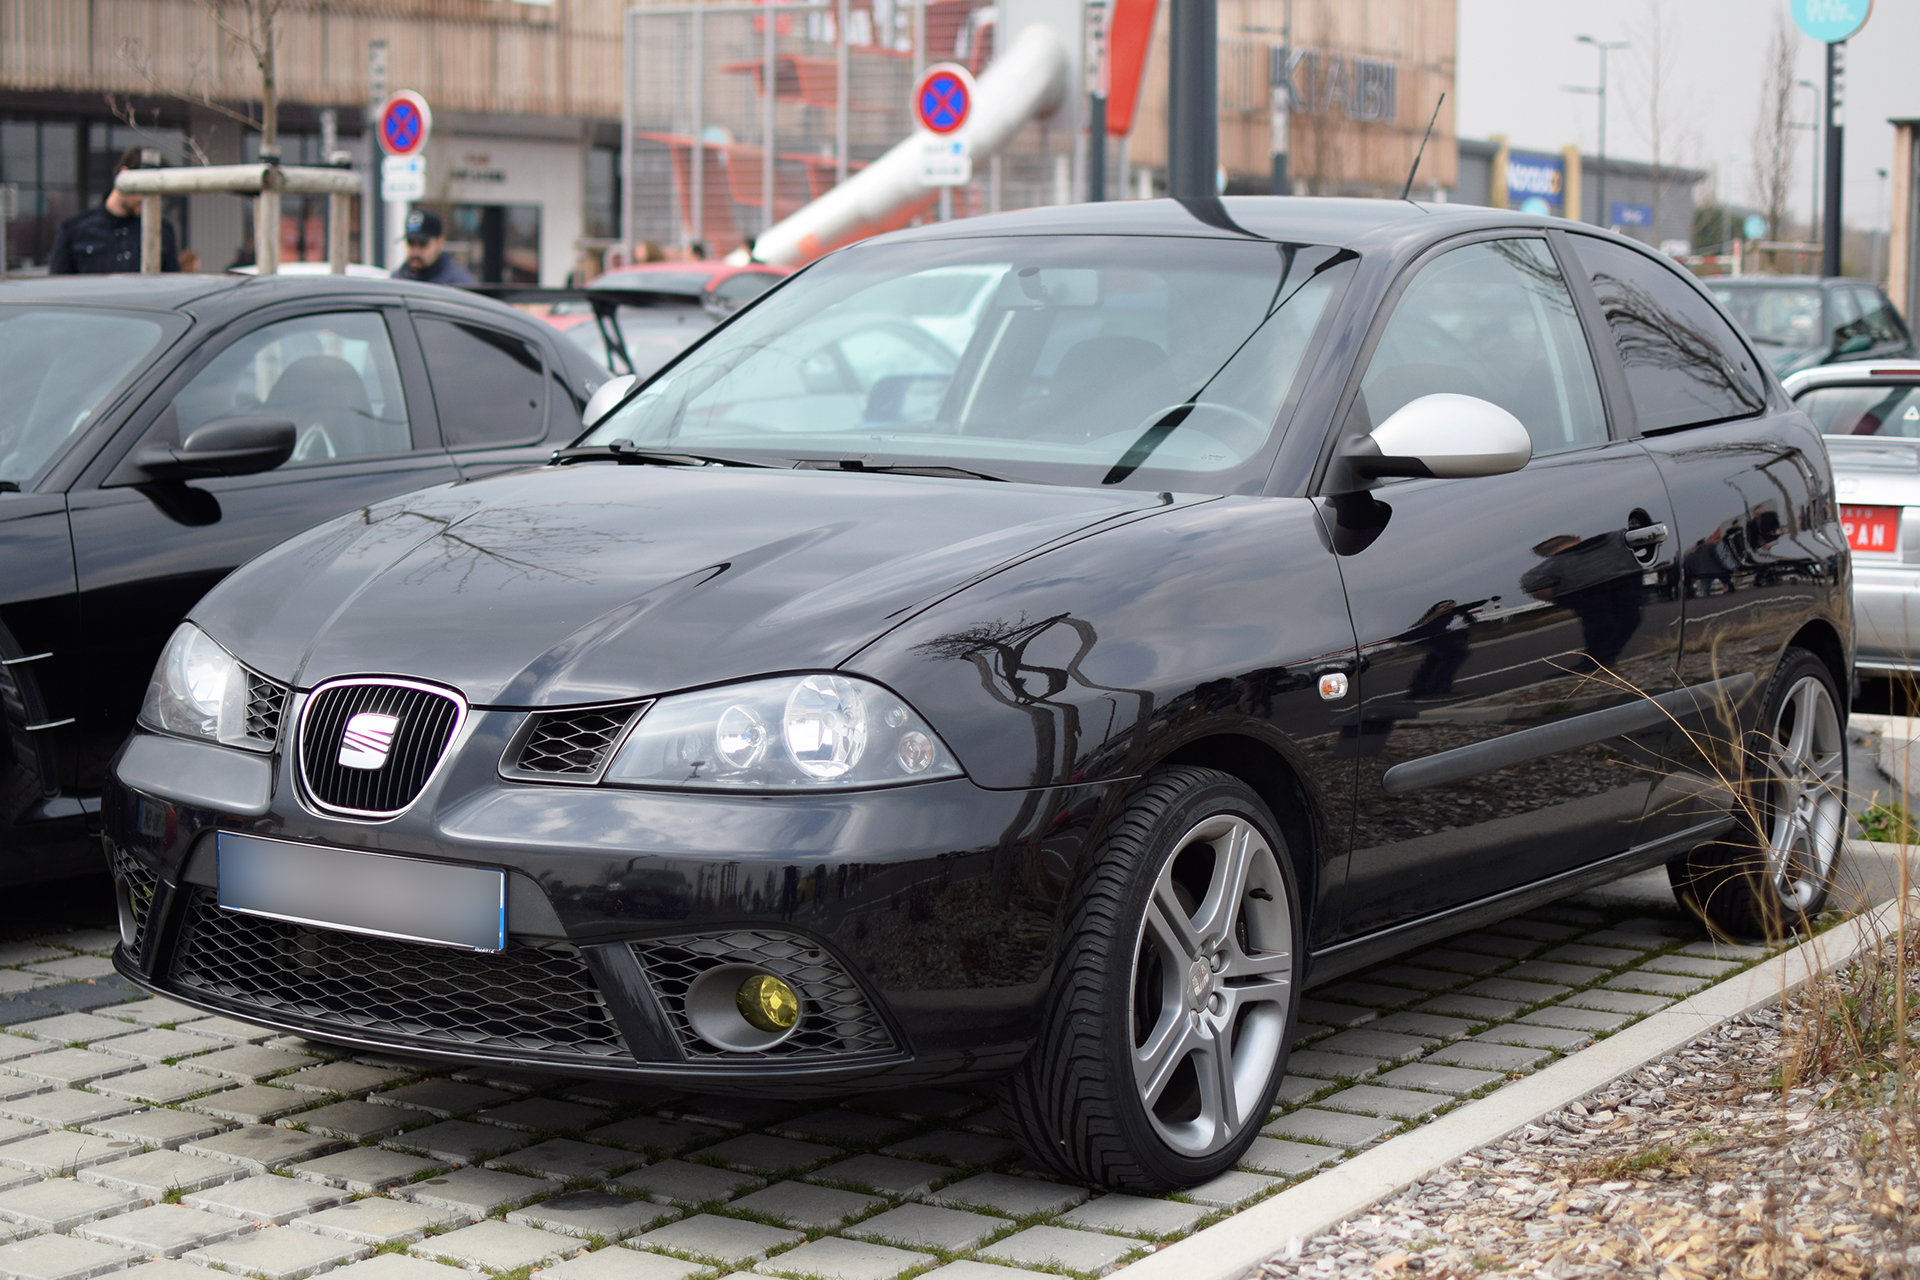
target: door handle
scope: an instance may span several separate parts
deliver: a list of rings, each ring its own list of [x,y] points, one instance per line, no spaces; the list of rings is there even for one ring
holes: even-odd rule
[[[1668,526],[1662,522],[1627,530],[1624,535],[1627,545],[1637,550],[1652,548],[1664,542],[1669,535]]]

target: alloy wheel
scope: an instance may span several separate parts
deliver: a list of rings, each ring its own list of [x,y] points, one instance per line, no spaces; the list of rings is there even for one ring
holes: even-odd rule
[[[1809,674],[1798,679],[1782,700],[1770,732],[1766,752],[1766,826],[1768,871],[1784,907],[1802,913],[1818,899],[1830,874],[1842,838],[1846,816],[1844,737],[1831,693],[1823,680]]]

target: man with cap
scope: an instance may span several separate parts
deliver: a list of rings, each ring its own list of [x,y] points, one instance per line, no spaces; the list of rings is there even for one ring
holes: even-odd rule
[[[140,271],[141,248],[140,215],[145,197],[110,189],[101,205],[63,221],[58,227],[49,260],[49,274],[102,274]],[[177,273],[180,269],[173,226],[162,222],[161,270]],[[150,166],[140,147],[131,147],[121,155],[113,173]]]
[[[467,270],[445,253],[444,227],[441,218],[430,210],[415,208],[409,212],[405,222],[406,260],[392,272],[393,277],[449,285],[471,285],[477,282]]]

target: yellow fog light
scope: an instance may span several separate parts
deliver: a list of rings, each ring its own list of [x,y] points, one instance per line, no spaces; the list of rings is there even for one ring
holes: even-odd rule
[[[741,1014],[753,1027],[768,1033],[784,1032],[795,1024],[799,1015],[798,995],[788,983],[771,974],[761,972],[750,975],[742,982],[736,994],[736,1004]]]

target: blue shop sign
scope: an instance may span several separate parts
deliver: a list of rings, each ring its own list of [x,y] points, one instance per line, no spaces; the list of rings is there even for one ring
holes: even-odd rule
[[[1609,225],[1616,227],[1635,227],[1642,228],[1651,227],[1653,220],[1653,211],[1650,205],[1621,202],[1612,202],[1610,206]]]
[[[1563,157],[1533,153],[1509,152],[1506,174],[1508,207],[1530,213],[1559,214],[1563,207],[1565,187],[1565,166]]]

